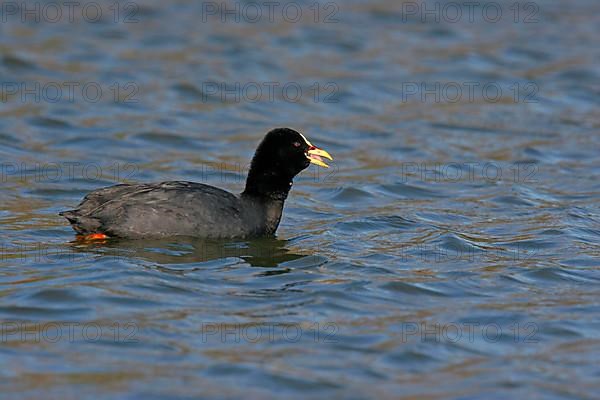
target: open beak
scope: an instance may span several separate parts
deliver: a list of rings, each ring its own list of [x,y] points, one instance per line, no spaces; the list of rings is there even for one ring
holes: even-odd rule
[[[326,168],[330,168],[323,160],[324,157],[330,160],[333,160],[332,156],[326,151],[311,145],[307,153],[307,158],[309,158],[310,162],[317,165]]]
[[[333,161],[332,157],[327,151],[320,149],[313,145],[308,141],[304,135],[300,134],[305,141],[309,148],[305,156],[310,160],[310,163],[326,168],[330,167],[323,161],[323,157],[330,160]]]

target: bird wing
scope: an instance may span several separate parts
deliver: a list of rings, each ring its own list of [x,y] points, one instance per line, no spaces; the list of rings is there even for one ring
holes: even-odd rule
[[[135,237],[155,237],[179,235],[197,236],[199,232],[206,237],[226,237],[244,235],[239,198],[228,192],[212,186],[197,183],[180,181],[173,181],[156,184],[130,185],[119,185],[93,192],[85,198],[78,210],[62,214],[87,233],[91,231],[104,233],[112,236]]]

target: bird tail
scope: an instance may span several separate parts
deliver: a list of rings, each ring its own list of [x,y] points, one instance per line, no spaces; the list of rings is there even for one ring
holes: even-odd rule
[[[70,223],[75,231],[80,234],[85,234],[97,232],[100,227],[100,223],[97,219],[80,214],[78,210],[69,210],[58,213],[59,215],[65,217]]]

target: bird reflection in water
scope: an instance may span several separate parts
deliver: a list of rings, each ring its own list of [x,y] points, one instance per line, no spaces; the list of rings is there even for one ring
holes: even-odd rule
[[[183,273],[187,271],[201,269],[198,263],[202,263],[229,258],[236,258],[243,261],[253,267],[266,268],[278,268],[284,263],[306,257],[307,255],[294,253],[286,246],[290,242],[270,237],[239,241],[209,239],[183,238],[160,239],[139,241],[137,240],[113,239],[89,241],[77,240],[70,243],[73,251],[78,254],[99,255],[106,257],[114,257],[124,259],[140,259],[157,264],[157,268],[166,272]],[[261,275],[274,275],[289,272],[289,268],[284,267],[274,270],[262,272]]]

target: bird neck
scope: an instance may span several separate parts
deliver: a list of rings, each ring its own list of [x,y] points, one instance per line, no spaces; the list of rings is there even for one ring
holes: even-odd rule
[[[253,205],[250,209],[257,209],[263,217],[260,229],[262,233],[270,234],[274,234],[278,227],[282,215],[284,204],[292,185],[292,181],[293,177],[286,177],[273,172],[262,171],[255,168],[250,170],[246,183],[245,189],[241,195],[248,203]]]
[[[293,180],[292,176],[289,177],[277,172],[255,168],[251,168],[247,177],[245,189],[241,195],[253,197],[267,201],[281,202],[285,201],[292,186]]]

